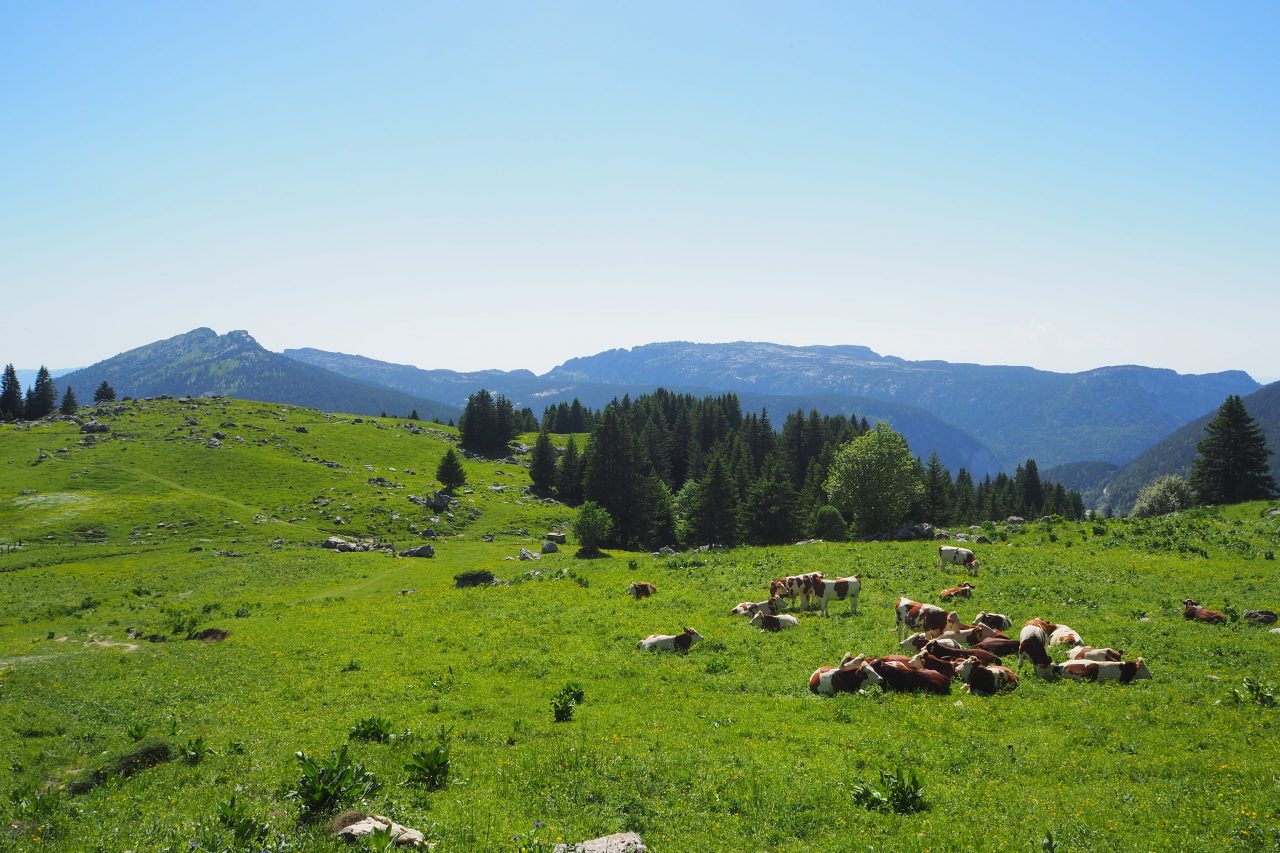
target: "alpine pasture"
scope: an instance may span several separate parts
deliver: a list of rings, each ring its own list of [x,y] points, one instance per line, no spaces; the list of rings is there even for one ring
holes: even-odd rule
[[[529,476],[518,463],[466,459],[467,484],[447,511],[408,500],[435,494],[434,472],[455,431],[432,423],[333,415],[287,406],[217,399],[128,401],[98,410],[110,433],[85,435],[69,420],[0,426],[0,752],[5,772],[3,850],[343,850],[327,829],[337,812],[356,807],[422,830],[439,851],[516,851],[634,829],[654,851],[781,850],[1250,850],[1280,846],[1280,636],[1240,619],[1218,626],[1183,620],[1185,598],[1233,615],[1250,608],[1280,609],[1280,517],[1262,503],[1156,519],[987,525],[977,576],[960,565],[938,569],[937,542],[825,544],[576,559],[574,541],[537,561],[510,561],[523,547],[536,552],[546,531],[570,531],[574,510],[525,494]],[[1154,678],[1125,685],[1040,680],[1025,666],[1016,691],[995,695],[812,695],[809,674],[852,653],[897,653],[894,603],[900,595],[940,605],[939,590],[971,582],[973,597],[950,604],[966,622],[982,609],[1012,615],[1016,628],[1033,616],[1073,626],[1088,644],[1143,657]],[[796,611],[798,627],[772,634],[727,613],[736,603],[767,598],[770,579],[812,571],[862,579],[858,611],[833,601],[829,616]],[[350,795],[323,812],[303,812],[297,751],[321,760],[341,747],[381,784],[362,802]],[[919,776],[924,810],[868,809],[863,793],[885,773]],[[382,550],[341,554],[318,546],[332,534],[404,550],[430,541],[434,559],[400,558]],[[638,651],[640,638],[690,627],[706,638],[685,653]],[[443,784],[423,784],[412,763],[443,740],[450,760]],[[486,569],[506,584],[459,589],[453,576]],[[653,582],[659,592],[639,601],[626,593],[632,581]],[[145,743],[170,759],[127,764]]]

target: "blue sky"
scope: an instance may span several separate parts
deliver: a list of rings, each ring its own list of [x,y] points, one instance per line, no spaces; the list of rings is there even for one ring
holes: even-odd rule
[[[0,359],[23,367],[80,365],[199,326],[247,329],[271,349],[310,345],[434,368],[548,368],[574,355],[662,340],[852,343],[908,358],[1026,364],[1065,372],[1131,362],[1195,373],[1240,368],[1263,380],[1280,378],[1274,327],[1280,315],[1280,4],[956,3],[667,4],[557,3],[13,3],[0,5],[0,288],[25,322],[7,322]]]

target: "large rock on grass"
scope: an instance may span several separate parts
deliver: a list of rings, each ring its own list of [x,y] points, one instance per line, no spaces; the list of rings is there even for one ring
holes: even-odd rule
[[[425,544],[420,546],[403,551],[399,553],[399,557],[414,557],[427,558],[434,557],[434,549],[430,544]]]
[[[556,844],[553,853],[644,853],[646,848],[640,836],[634,832],[625,832],[572,844]]]

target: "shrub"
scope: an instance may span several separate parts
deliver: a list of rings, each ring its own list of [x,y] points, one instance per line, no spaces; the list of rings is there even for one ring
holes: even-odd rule
[[[588,501],[581,507],[573,526],[574,535],[578,539],[582,552],[589,554],[598,552],[600,547],[612,533],[613,521],[608,512],[597,503]]]
[[[551,700],[551,707],[553,711],[553,717],[556,722],[566,722],[571,721],[575,707],[584,701],[585,694],[580,685],[570,682],[563,687]]]
[[[334,751],[325,759],[319,760],[308,756],[303,750],[294,754],[301,767],[302,775],[288,796],[299,801],[303,819],[311,820],[348,802],[366,799],[374,795],[381,786],[372,773],[368,772],[362,764],[353,764],[348,755],[347,745],[343,744],[339,749]]]
[[[450,732],[442,727],[437,732],[437,743],[431,749],[412,753],[407,767],[409,783],[425,785],[429,789],[436,790],[444,787],[447,783],[451,765],[449,736]]]
[[[1159,479],[1143,488],[1136,500],[1130,516],[1137,518],[1143,518],[1172,513],[1186,509],[1193,503],[1190,486],[1184,478],[1176,475],[1171,475]]]
[[[900,769],[893,772],[882,772],[880,784],[874,787],[863,783],[855,784],[851,792],[855,803],[871,810],[892,811],[898,814],[909,814],[921,811],[927,808],[923,793],[923,784],[914,770],[907,772]]]
[[[839,542],[847,539],[848,523],[836,507],[828,505],[824,505],[816,511],[812,534],[817,538],[829,541]]]
[[[371,742],[386,743],[392,738],[392,724],[390,720],[382,717],[373,716],[361,719],[353,726],[349,734],[350,739],[362,740]]]

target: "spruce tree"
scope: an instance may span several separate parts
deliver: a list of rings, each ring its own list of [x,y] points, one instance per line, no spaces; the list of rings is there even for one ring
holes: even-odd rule
[[[116,400],[116,393],[113,387],[104,379],[95,391],[93,399],[95,403],[110,402]]]
[[[737,542],[737,515],[738,511],[737,490],[730,470],[721,452],[717,450],[711,456],[706,473],[700,482],[696,503],[692,508],[688,525],[691,541],[687,544],[734,546]]]
[[[539,433],[530,457],[529,473],[534,491],[541,494],[548,494],[555,485],[556,473],[556,456],[548,432],[544,430]]]
[[[22,418],[24,413],[22,390],[14,366],[10,363],[4,368],[3,377],[0,381],[0,420],[11,421]]]
[[[957,472],[954,485],[955,498],[953,515],[957,522],[970,522],[976,519],[974,487],[971,474],[963,467]]]
[[[759,545],[778,545],[791,543],[800,538],[797,517],[798,496],[780,460],[776,455],[771,454],[763,460],[759,477],[750,485],[739,508],[739,539],[745,543]]]
[[[950,473],[942,464],[936,450],[931,455],[924,472],[922,506],[924,520],[932,525],[939,526],[948,524],[952,518],[954,499],[954,487]]]
[[[38,371],[35,382],[29,391],[24,413],[27,420],[36,420],[51,414],[57,409],[58,397],[54,383],[47,368],[42,365]]]
[[[1198,457],[1194,460],[1190,484],[1202,504],[1231,504],[1274,497],[1278,487],[1269,470],[1269,458],[1272,454],[1261,429],[1246,409],[1239,395],[1229,395],[1206,428],[1206,437],[1197,444]]]
[[[442,458],[436,470],[436,478],[443,485],[445,493],[449,493],[465,484],[467,480],[466,474],[461,462],[451,446]]]
[[[561,501],[572,506],[576,506],[582,502],[583,460],[578,451],[574,436],[570,435],[565,451],[558,464],[556,475],[556,489]]]
[[[70,416],[75,414],[79,407],[72,386],[67,386],[59,407],[59,413],[65,416]]]

